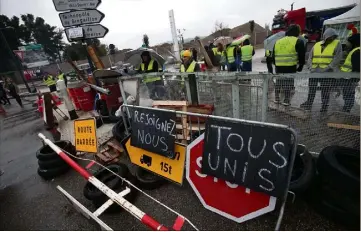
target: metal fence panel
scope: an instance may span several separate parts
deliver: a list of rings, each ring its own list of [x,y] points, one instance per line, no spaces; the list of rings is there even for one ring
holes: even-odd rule
[[[198,99],[200,104],[213,104],[215,108],[214,115],[282,124],[289,126],[297,131],[301,142],[312,152],[320,152],[325,146],[336,145],[359,148],[360,142],[360,87],[358,74],[352,73],[308,73],[275,75],[260,73],[217,72],[219,73],[194,73],[197,78]],[[181,75],[186,79],[189,74],[171,73],[163,73],[165,95],[164,99],[171,100],[182,100],[189,99],[189,90],[187,91],[186,85],[181,85]],[[301,106],[304,102],[314,97],[313,103],[310,109]],[[326,102],[327,96],[329,98],[327,111],[321,112],[322,102]],[[289,91],[290,105],[285,107],[282,103]],[[344,108],[345,102],[355,103],[350,109]],[[275,92],[279,92],[279,103],[275,103]],[[143,88],[147,88],[145,84],[142,84]],[[144,106],[149,106],[149,104],[140,104]],[[146,74],[153,76],[158,74]]]

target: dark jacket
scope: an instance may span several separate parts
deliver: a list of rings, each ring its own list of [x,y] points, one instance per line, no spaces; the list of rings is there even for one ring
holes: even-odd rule
[[[192,59],[190,60],[188,61],[190,62],[184,63],[185,70],[187,70],[189,66],[194,60]],[[201,71],[200,67],[198,63],[196,63],[195,66],[194,72],[200,72]]]
[[[360,49],[356,51],[352,54],[351,59],[352,68],[352,72],[360,72]]]
[[[293,66],[277,66],[275,67],[276,71],[276,73],[295,73],[298,71],[302,71],[303,67],[305,64],[305,55],[306,51],[304,42],[302,40],[298,39],[295,46],[296,51],[298,55],[298,68],[297,65]],[[272,55],[273,64],[275,64],[275,53],[274,46],[273,50]]]
[[[139,64],[138,73],[146,73],[157,72],[161,71],[158,68],[158,64],[156,60],[154,60],[153,65],[153,66],[152,70],[148,70],[148,67],[149,63],[145,63],[144,66],[144,71],[142,71],[140,66]]]

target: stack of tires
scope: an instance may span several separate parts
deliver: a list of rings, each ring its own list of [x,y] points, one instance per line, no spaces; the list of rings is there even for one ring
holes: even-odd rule
[[[112,173],[113,172],[129,181],[133,184],[136,184],[136,180],[131,174],[128,169],[127,165],[120,163],[116,164],[112,164],[100,169],[92,175],[95,177],[117,193],[118,193],[124,190],[128,187],[131,192],[124,196],[127,201],[132,202],[134,201],[137,195],[137,191],[130,185],[117,176]],[[109,198],[102,192],[97,188],[89,182],[87,182],[84,188],[83,193],[87,199],[92,201],[97,208],[104,204]],[[113,213],[121,211],[122,208],[117,204],[113,203],[104,213]],[[111,170],[112,172],[108,171]]]
[[[45,145],[36,152],[36,156],[38,160],[38,164],[39,166],[37,171],[39,176],[46,180],[52,179],[65,173],[70,169],[69,165],[54,151],[52,150],[50,146],[46,145]],[[77,154],[75,148],[70,141],[61,140],[53,143],[56,145],[67,152],[73,155]]]
[[[352,230],[360,230],[360,151],[355,149],[337,146],[329,146],[322,150],[317,161],[317,175],[313,184],[309,197],[316,211],[332,220],[348,227]]]

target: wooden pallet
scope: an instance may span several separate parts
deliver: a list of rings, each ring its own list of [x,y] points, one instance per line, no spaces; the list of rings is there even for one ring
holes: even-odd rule
[[[96,154],[96,156],[97,160],[104,164],[108,164],[115,163],[119,161],[119,156],[123,154],[124,152],[124,150],[122,146],[115,140],[117,139],[111,139],[104,145],[100,152]]]
[[[355,115],[352,115],[348,113],[338,112],[334,112],[332,115],[331,114],[327,123],[327,126],[331,128],[344,129],[360,131],[360,117]]]

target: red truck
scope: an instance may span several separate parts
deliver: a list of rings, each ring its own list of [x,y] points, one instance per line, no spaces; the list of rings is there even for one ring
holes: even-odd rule
[[[306,12],[306,8],[296,9],[298,10],[293,10],[293,3],[291,6],[291,10],[287,11],[282,9],[278,11],[278,14],[274,16],[272,27],[272,33],[274,34],[280,31],[284,31],[291,24],[297,24],[301,26],[302,33],[307,32],[308,36],[308,42],[316,42],[321,38],[321,34],[324,20],[332,18],[342,14],[352,9],[356,4],[349,5],[340,7],[321,10],[316,11]]]

